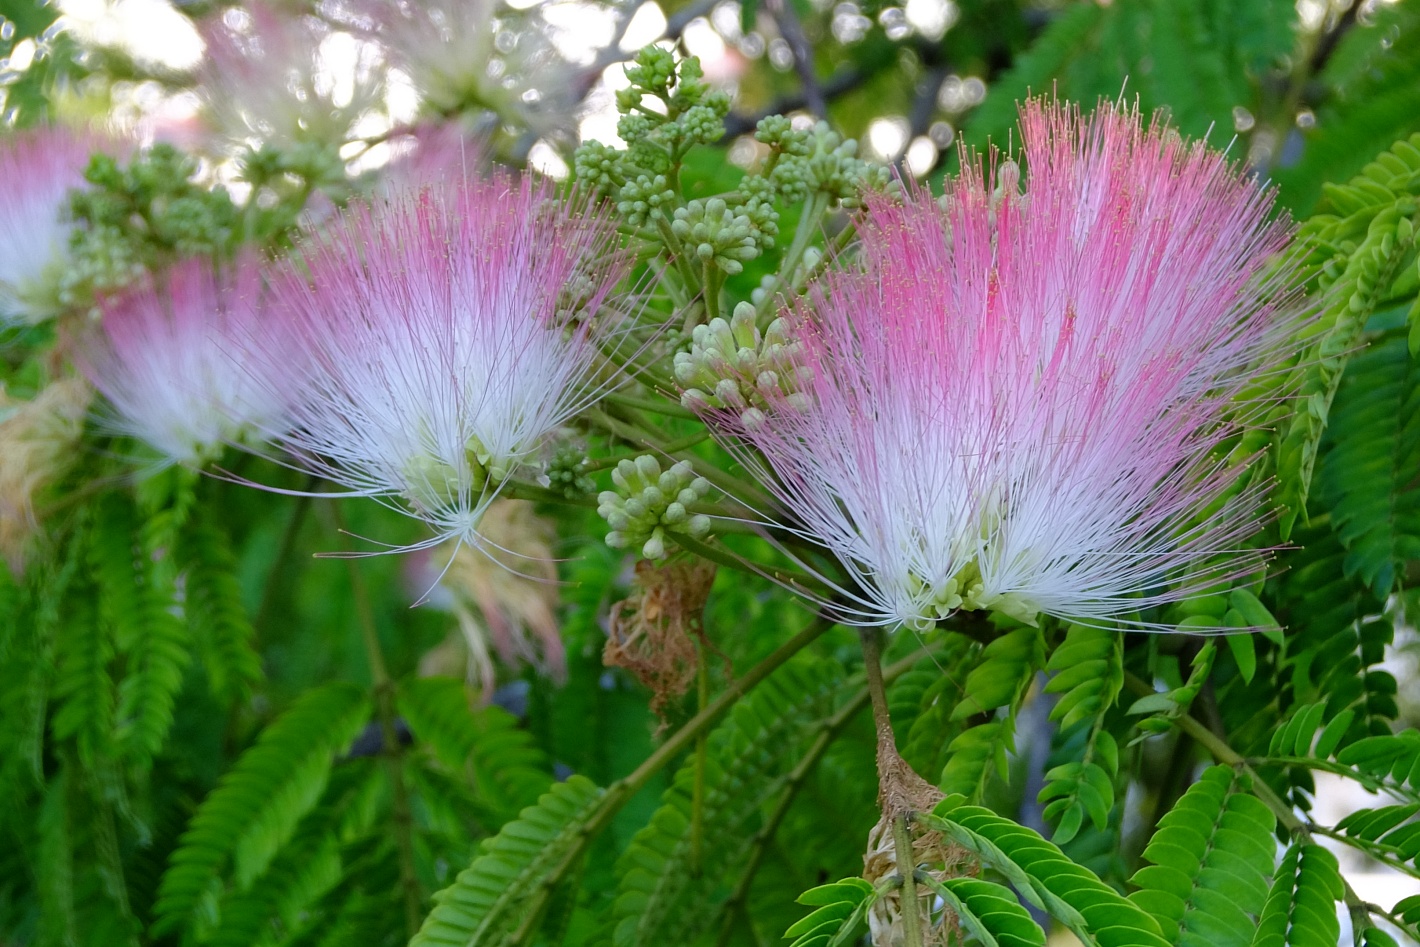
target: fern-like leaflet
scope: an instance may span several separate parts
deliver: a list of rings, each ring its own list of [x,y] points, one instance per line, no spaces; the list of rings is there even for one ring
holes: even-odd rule
[[[308,692],[262,733],[255,746],[246,752],[199,807],[173,856],[162,880],[155,910],[155,933],[185,929],[201,933],[221,923],[219,903],[228,874],[237,890],[245,890],[264,872],[323,794],[334,758],[347,747],[369,718],[370,704],[363,690],[339,681]]]
[[[1014,749],[1015,713],[1025,696],[1035,673],[1044,663],[1044,645],[1039,629],[1021,626],[994,640],[983,650],[980,661],[966,679],[963,699],[952,709],[951,720],[967,721],[1005,707],[1004,716],[977,723],[957,736],[948,747],[948,758],[938,785],[947,793],[960,793],[978,800],[993,772],[1004,778],[1007,754]]]
[[[1077,727],[1085,732],[1079,754],[1048,771],[1038,800],[1045,805],[1043,816],[1057,825],[1053,840],[1063,846],[1076,836],[1086,815],[1099,830],[1104,828],[1114,804],[1114,782],[1118,769],[1118,748],[1115,739],[1104,727],[1105,715],[1114,705],[1123,686],[1122,637],[1114,630],[1071,625],[1064,641],[1052,654],[1046,669],[1055,672],[1045,691],[1062,695],[1050,713],[1065,732]]]
[[[1102,947],[1162,947],[1167,943],[1153,917],[1100,881],[1092,872],[1068,859],[1059,849],[1032,831],[981,807],[967,805],[965,797],[957,793],[944,799],[924,821],[947,839],[971,852],[988,868],[1003,876],[1021,896],[1059,920],[1086,944]]]
[[[435,896],[436,904],[410,946],[460,945],[486,947],[530,942],[553,893],[544,883],[573,851],[592,812],[600,801],[604,791],[583,777],[574,776],[553,786],[542,798],[480,847],[480,852],[453,883]]]
[[[496,705],[471,710],[466,685],[454,678],[420,678],[401,683],[398,692],[398,708],[419,742],[427,745],[444,765],[471,784],[479,799],[494,815],[499,824],[512,818],[522,809],[535,803],[553,779],[545,756],[512,716]]]
[[[1142,856],[1152,864],[1137,871],[1130,883],[1140,888],[1129,899],[1154,916],[1170,943],[1184,947],[1244,945],[1251,943],[1258,916],[1265,902],[1275,859],[1275,818],[1265,805],[1247,792],[1247,781],[1229,767],[1215,766],[1206,771],[1161,820]]]
[[[710,736],[701,786],[702,810],[695,812],[697,769],[694,759],[681,768],[651,822],[635,836],[621,861],[615,942],[621,946],[689,942],[710,923],[728,891],[725,878],[743,864],[755,837],[754,824],[765,802],[777,795],[795,757],[802,752],[818,721],[830,711],[833,693],[843,680],[842,670],[833,665],[808,663],[787,665],[755,689]],[[699,835],[693,830],[696,818],[711,829]]]

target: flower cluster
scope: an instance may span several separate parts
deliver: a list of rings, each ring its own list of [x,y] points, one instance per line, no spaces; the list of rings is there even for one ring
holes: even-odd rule
[[[303,16],[255,0],[240,8],[232,7],[210,15],[198,24],[207,52],[198,78],[215,150],[241,149],[266,144],[288,149],[302,144],[335,149],[348,138],[356,121],[378,103],[385,83],[375,48],[346,33],[337,33],[315,17]],[[340,45],[339,56],[354,60],[350,77],[338,79],[333,69],[321,67]]]
[[[489,109],[505,121],[515,121],[542,135],[566,130],[573,116],[575,71],[548,40],[546,27],[535,10],[500,9],[496,0],[360,0],[354,8],[370,22],[370,37],[385,48],[391,65],[406,73],[432,113],[451,116],[473,108]]]
[[[690,513],[690,508],[709,493],[711,486],[708,481],[695,475],[689,461],[679,461],[663,472],[655,457],[643,455],[633,460],[622,460],[613,471],[612,478],[617,490],[602,492],[598,498],[598,512],[612,528],[605,541],[614,548],[637,546],[647,559],[662,559],[666,557],[666,530],[684,533],[696,539],[708,536],[711,524],[707,515]]]
[[[845,610],[858,622],[926,627],[958,609],[994,609],[1028,622],[1041,613],[1086,620],[1127,617],[1143,606],[1189,596],[1257,566],[1261,552],[1238,550],[1262,517],[1258,489],[1233,489],[1242,467],[1220,461],[1219,447],[1257,414],[1229,408],[1242,387],[1283,357],[1298,316],[1282,276],[1263,268],[1288,237],[1285,223],[1269,223],[1270,197],[1201,145],[1189,146],[1157,125],[1143,131],[1135,113],[1106,107],[1088,121],[1067,107],[1033,103],[1022,112],[1026,188],[998,193],[978,168],[968,167],[939,202],[914,192],[904,204],[871,198],[862,225],[861,266],[829,273],[789,312],[806,399],[781,392],[757,424],[745,425],[736,410],[718,413],[769,465],[760,471],[798,532],[830,548],[854,581]]]
[[[558,202],[546,185],[496,174],[488,179],[397,194],[382,203],[353,206],[302,253],[304,266],[280,279],[278,302],[306,364],[291,368],[284,343],[265,345],[261,361],[282,373],[281,385],[294,423],[273,437],[302,467],[362,495],[378,497],[433,524],[437,542],[453,537],[479,546],[478,519],[513,475],[540,476],[547,439],[559,426],[598,398],[606,385],[595,374],[604,349],[615,350],[620,330],[608,297],[626,270],[611,241],[614,231],[608,219],[575,203]],[[575,313],[566,311],[566,286],[590,281]]]
[[[751,428],[762,422],[765,408],[771,401],[785,395],[796,405],[807,405],[807,400],[798,392],[801,378],[808,370],[795,363],[802,345],[787,338],[785,320],[776,317],[762,334],[757,327],[755,307],[747,302],[737,305],[729,322],[720,317],[694,328],[690,351],[676,353],[674,360],[676,378],[684,387],[681,404],[693,410],[730,409],[738,412],[738,422]]]
[[[35,321],[54,312],[61,266],[71,229],[65,208],[70,190],[83,185],[83,171],[98,143],[96,138],[55,126],[7,133],[0,140],[0,326],[14,320]]]
[[[155,451],[164,464],[179,463],[199,466],[230,445],[282,429],[286,406],[272,379],[261,375],[249,353],[258,338],[282,339],[279,321],[267,318],[262,274],[254,259],[247,257],[222,270],[202,257],[181,263],[162,276],[147,279],[129,291],[101,300],[101,324],[77,359],[82,370],[113,407],[105,426],[143,442]],[[297,353],[287,348],[285,369],[289,370]]]

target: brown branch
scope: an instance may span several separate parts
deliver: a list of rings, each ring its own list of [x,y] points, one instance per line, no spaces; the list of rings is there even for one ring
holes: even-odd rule
[[[786,0],[765,0],[765,5],[775,22],[782,37],[789,46],[795,70],[800,80],[805,104],[810,113],[821,119],[827,119],[827,99],[814,71],[813,52],[803,28],[791,6]]]
[[[732,113],[725,118],[726,138],[732,138],[752,131],[763,118],[805,109],[809,106],[803,91],[777,99],[762,111],[751,115]],[[863,72],[855,68],[847,68],[837,72],[819,86],[827,103],[858,88],[874,75],[877,71]]]

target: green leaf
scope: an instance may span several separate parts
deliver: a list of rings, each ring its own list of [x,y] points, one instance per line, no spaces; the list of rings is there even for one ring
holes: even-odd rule
[[[409,947],[433,947],[437,945],[486,946],[524,942],[536,931],[535,924],[552,893],[542,884],[576,848],[587,820],[601,801],[604,791],[582,776],[574,776],[565,782],[556,784],[533,806],[526,808],[516,820],[504,826],[497,836],[484,841],[469,867],[460,872],[453,884],[435,895],[436,904]]]
[[[950,636],[943,654],[926,656],[894,683],[889,691],[889,707],[901,754],[916,773],[940,773],[948,758],[947,750],[950,743],[962,730],[961,723],[949,719],[964,693],[966,680],[978,657],[979,646],[962,636]]]
[[[118,684],[117,737],[123,753],[137,762],[148,761],[158,752],[173,722],[173,708],[189,659],[190,639],[179,613],[171,549],[160,544],[160,515],[141,523],[132,504],[121,494],[110,493],[95,505],[93,535],[90,556],[99,590],[101,614],[111,625],[118,652],[123,657],[124,672]]]
[[[798,903],[817,907],[814,911],[791,926],[785,933],[784,938],[795,938],[789,947],[837,947],[851,943],[865,924],[866,913],[877,898],[877,893],[870,883],[860,878],[850,878],[842,881],[813,888],[799,896]]]
[[[951,711],[950,721],[963,721],[1007,706],[1005,717],[983,722],[960,733],[948,746],[946,761],[939,784],[945,793],[959,792],[978,800],[993,772],[1003,779],[1007,773],[1007,756],[1014,748],[1015,715],[1037,670],[1044,664],[1044,644],[1039,629],[1021,626],[994,640],[982,652],[980,660],[967,677],[963,697]]]
[[[1191,947],[1250,945],[1255,929],[1254,918],[1263,908],[1273,867],[1275,818],[1265,805],[1249,794],[1245,779],[1227,766],[1210,767],[1161,820],[1142,857],[1153,864],[1139,870],[1130,882],[1139,888],[1129,899],[1154,916],[1169,943]]]
[[[1166,943],[1154,918],[1108,886],[1092,872],[1066,858],[1059,848],[1041,838],[1037,833],[981,807],[966,805],[964,796],[957,794],[945,798],[925,821],[951,841],[967,849],[979,858],[984,866],[1001,874],[1022,896],[1060,921],[1087,945],[1106,947],[1161,947]]]
[[[1347,550],[1343,563],[1346,576],[1357,575],[1382,600],[1398,585],[1408,562],[1420,558],[1420,484],[1415,476],[1420,467],[1420,377],[1402,339],[1393,338],[1354,356],[1339,386],[1332,410],[1332,433],[1326,440],[1317,474],[1318,490],[1330,509],[1333,528]]]
[[[1103,729],[1105,715],[1114,705],[1123,686],[1122,636],[1115,630],[1076,625],[1070,627],[1062,644],[1052,653],[1046,669],[1056,672],[1044,690],[1062,695],[1051,711],[1051,718],[1060,721],[1062,742],[1079,745],[1075,757],[1048,770],[1038,799],[1044,806],[1043,817],[1056,826],[1053,840],[1062,846],[1073,840],[1087,816],[1098,830],[1104,830],[1114,803],[1114,782],[1118,767],[1118,749],[1113,736]]]
[[[614,909],[618,919],[614,942],[621,946],[692,942],[712,922],[728,893],[726,879],[736,877],[754,844],[762,807],[780,794],[785,778],[832,711],[833,696],[842,688],[844,673],[835,663],[805,661],[785,666],[757,687],[709,737],[701,785],[700,832],[695,831],[697,766],[693,758],[682,766],[649,823],[632,840],[618,864],[620,886]]]
[[[523,809],[535,803],[553,782],[549,761],[513,716],[495,705],[472,709],[469,690],[461,680],[439,677],[409,679],[400,684],[397,696],[399,710],[419,743],[426,744],[445,765],[471,783],[481,801],[506,822]]]
[[[963,927],[985,947],[1046,947],[1046,934],[1008,889],[995,883],[972,878],[951,878],[940,882],[926,876],[922,882],[938,894],[956,915]]]
[[[1251,635],[1244,634],[1225,635],[1225,640],[1237,666],[1241,677],[1245,683],[1251,683],[1256,673],[1257,665],[1256,649]]]
[[[245,889],[266,869],[322,795],[335,755],[346,748],[369,718],[370,704],[363,690],[352,685],[336,681],[305,693],[289,710],[268,727],[201,804],[172,855],[159,887],[154,931],[202,930],[218,922],[216,902],[224,887],[223,876],[229,869],[236,888]]]
[[[1306,410],[1294,410],[1275,446],[1281,501],[1285,508],[1281,521],[1282,537],[1287,538],[1297,520],[1304,519],[1318,448],[1350,354],[1357,349],[1367,320],[1388,297],[1401,262],[1409,258],[1415,244],[1416,189],[1420,187],[1420,177],[1408,162],[1420,162],[1420,134],[1408,142],[1397,143],[1348,184],[1340,199],[1357,210],[1344,215],[1320,214],[1309,219],[1299,231],[1295,244],[1299,273],[1314,291],[1326,291],[1321,315],[1304,326],[1301,335],[1307,346],[1299,363],[1297,400]]]
[[[178,548],[184,569],[186,598],[184,610],[213,692],[224,703],[246,700],[262,679],[261,659],[253,647],[255,634],[243,604],[230,540],[207,511],[185,522]]]
[[[1022,626],[992,641],[983,652],[980,663],[972,670],[966,681],[964,697],[952,711],[952,720],[962,720],[1019,701],[1033,674],[1044,662],[1044,647],[1039,629]]]
[[[1292,844],[1283,856],[1260,918],[1251,947],[1335,947],[1340,936],[1340,925],[1335,904],[1343,895],[1343,884],[1335,856],[1322,847],[1312,844]]]

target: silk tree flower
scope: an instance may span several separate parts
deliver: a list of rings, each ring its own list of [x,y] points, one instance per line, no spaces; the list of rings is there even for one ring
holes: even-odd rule
[[[60,127],[44,127],[6,133],[0,137],[0,326],[12,321],[34,321],[52,314],[52,299],[57,290],[57,269],[66,253],[71,227],[64,214],[69,190],[84,186],[83,172],[98,141],[94,137]]]
[[[1105,106],[1089,118],[1068,107],[1036,102],[1022,109],[1025,192],[1017,192],[1014,164],[993,177],[969,166],[939,202],[916,190],[902,203],[870,197],[862,228],[860,265],[830,273],[788,312],[804,398],[783,394],[750,425],[728,410],[717,417],[765,459],[758,471],[792,519],[790,528],[830,549],[852,579],[842,609],[855,622],[924,628],[959,609],[994,609],[1031,623],[1042,613],[1080,621],[1124,620],[1142,607],[1180,599],[1256,569],[1266,553],[1240,548],[1264,518],[1262,488],[1241,486],[1245,464],[1222,461],[1226,441],[1256,420],[1267,405],[1240,395],[1287,356],[1304,309],[1270,258],[1287,244],[1289,225],[1267,220],[1273,197],[1242,177],[1223,157],[1160,126],[1141,127],[1137,112]]]
[[[496,0],[363,0],[355,8],[369,20],[371,37],[387,49],[391,65],[405,73],[429,109],[442,116],[477,108],[488,109],[504,121],[517,123],[540,135],[572,131],[576,120],[576,70],[559,54],[549,39],[548,27],[536,10],[512,10]]]
[[[377,48],[348,31],[336,30],[317,18],[284,11],[262,2],[250,2],[241,7],[229,7],[197,23],[207,51],[198,75],[198,88],[220,151],[267,144],[284,149],[315,146],[334,148],[347,141],[359,119],[381,104],[385,81]]]
[[[607,383],[600,375],[602,345],[615,346],[620,331],[608,298],[627,268],[614,249],[614,223],[577,202],[556,201],[548,184],[496,174],[486,179],[393,194],[386,200],[353,206],[304,252],[304,270],[294,269],[278,290],[284,317],[309,363],[284,377],[294,424],[275,439],[303,469],[427,521],[437,534],[428,546],[452,537],[481,548],[480,516],[511,476],[538,476],[542,449],[558,427],[599,398]],[[282,347],[268,347],[265,360],[278,371],[287,356]]]
[[[81,454],[78,448],[93,392],[82,378],[68,377],[52,381],[28,400],[14,398],[0,384],[0,555],[15,576],[20,576],[42,526],[37,505],[61,481]]]
[[[559,602],[556,561],[553,551],[557,534],[553,522],[538,516],[531,502],[501,499],[491,504],[479,524],[487,555],[459,542],[408,557],[406,571],[409,590],[433,607],[454,615],[458,631],[421,659],[420,674],[461,675],[478,688],[483,701],[491,700],[497,685],[498,662],[515,672],[528,665],[559,684],[566,679],[566,658],[556,613]]]
[[[227,444],[240,444],[279,428],[285,413],[278,387],[255,371],[250,354],[253,338],[278,336],[280,327],[265,318],[264,278],[258,260],[248,256],[219,271],[209,259],[191,259],[125,292],[100,301],[101,321],[76,358],[81,370],[107,399],[112,409],[102,422],[116,433],[132,436],[152,448],[163,462],[198,466],[214,457]]]
[[[485,139],[469,133],[456,121],[435,125],[422,125],[390,142],[397,155],[381,171],[375,193],[385,197],[403,192],[415,192],[425,187],[446,188],[464,180],[487,175],[493,164],[488,158]]]

